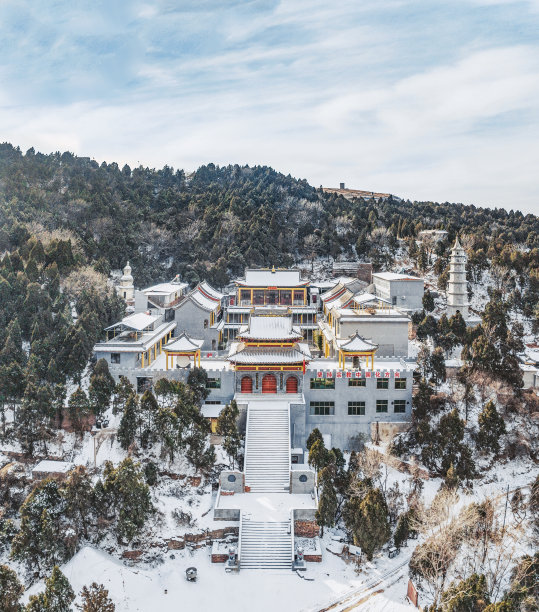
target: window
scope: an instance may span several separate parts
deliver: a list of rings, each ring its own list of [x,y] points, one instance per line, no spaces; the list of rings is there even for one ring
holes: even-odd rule
[[[111,364],[120,364],[120,353],[111,353]]]
[[[310,389],[335,389],[335,379],[317,378],[310,378]]]
[[[175,310],[173,309],[168,309],[166,310],[165,311],[165,322],[173,321],[175,318]]]
[[[313,415],[325,416],[334,414],[334,401],[310,401],[310,414]]]
[[[366,380],[365,378],[355,379],[353,378],[348,380],[348,386],[353,387],[366,387]]]
[[[395,400],[394,403],[394,413],[405,413],[406,411],[406,400]]]
[[[388,400],[376,400],[376,413],[387,413],[388,411]]]
[[[204,329],[208,328],[209,322],[206,318],[204,321]]]
[[[205,400],[205,405],[217,405],[221,404],[221,401],[219,400]]]
[[[208,378],[206,384],[206,388],[211,389],[220,389],[221,387],[221,379],[219,378]]]
[[[358,416],[361,415],[365,415],[365,402],[363,401],[351,401],[353,402],[348,402],[348,415]]]
[[[378,379],[377,380],[377,389],[388,389],[389,387],[388,382],[389,384],[389,380],[384,378],[380,378]]]
[[[292,301],[292,292],[289,290],[284,290],[280,291],[280,304],[283,305],[291,305]]]
[[[392,299],[392,305],[396,305],[397,303],[397,296],[393,296]]]
[[[304,292],[302,291],[294,291],[293,294],[294,305],[302,305],[304,302]]]
[[[406,378],[401,378],[403,379],[396,379],[395,382],[395,389],[397,389],[401,390],[406,389]]]

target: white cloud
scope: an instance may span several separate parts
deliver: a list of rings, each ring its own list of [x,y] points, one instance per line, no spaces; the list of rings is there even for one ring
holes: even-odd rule
[[[519,40],[502,46],[496,39],[470,38],[439,56],[435,47],[427,45],[428,57],[409,47],[416,42],[414,17],[404,11],[414,2],[392,2],[389,10],[374,2],[346,1],[334,4],[286,0],[271,11],[255,12],[258,3],[245,3],[244,11],[228,8],[216,16],[207,3],[197,3],[195,10],[178,13],[165,4],[137,4],[134,8],[136,52],[114,58],[117,66],[127,63],[125,73],[115,81],[115,72],[106,73],[107,59],[88,73],[75,69],[68,74],[71,89],[79,83],[84,95],[38,102],[29,96],[23,100],[17,87],[0,89],[0,131],[2,138],[26,148],[32,146],[43,151],[67,149],[102,160],[157,166],[167,164],[192,170],[204,163],[261,163],[309,180],[313,184],[336,184],[342,180],[356,187],[390,192],[412,198],[444,200],[538,210],[539,123],[538,44]],[[80,43],[65,32],[53,38],[55,48],[65,62],[61,49],[75,49],[74,62],[88,63]],[[430,45],[436,45],[437,31],[430,35],[426,23],[420,23]],[[383,15],[401,15],[402,22],[389,23]],[[127,35],[116,17],[110,31],[119,28],[124,39]],[[13,66],[3,66],[0,58],[0,71],[12,74]],[[45,69],[43,79],[61,78]],[[94,85],[96,96],[85,94]],[[106,42],[99,53],[108,53]],[[113,53],[124,52],[113,46]]]

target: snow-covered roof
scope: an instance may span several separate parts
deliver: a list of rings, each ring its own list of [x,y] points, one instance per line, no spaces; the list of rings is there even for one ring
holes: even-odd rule
[[[265,364],[300,363],[305,360],[309,360],[311,356],[307,345],[302,343],[297,345],[298,349],[294,348],[290,349],[280,348],[266,348],[260,349],[250,348],[246,348],[229,356],[229,360],[233,363],[246,364]]]
[[[295,287],[308,285],[310,281],[302,281],[300,270],[294,269],[288,269],[284,270],[278,269],[246,269],[245,274],[245,280],[241,279],[236,281],[237,285],[252,287]]]
[[[354,296],[353,300],[355,303],[360,305],[375,301],[378,302],[383,302],[388,304],[391,303],[387,300],[370,293],[365,293]]]
[[[251,315],[248,325],[246,325],[240,330],[239,334],[242,338],[266,340],[294,340],[302,337],[301,331],[292,325],[292,318],[289,316],[263,316]]]
[[[64,474],[70,471],[73,467],[73,463],[69,462],[49,460],[41,460],[37,465],[32,468],[32,472],[51,473],[62,473]]]
[[[423,282],[423,279],[406,274],[395,273],[391,272],[381,272],[372,274],[373,278],[378,278],[389,281],[395,280],[406,281],[419,281]]]
[[[156,316],[149,315],[145,313],[136,313],[126,317],[119,323],[117,323],[105,329],[108,330],[112,329],[121,325],[137,331],[142,331],[147,328],[158,320],[158,317]]]
[[[109,352],[144,352],[164,337],[178,325],[173,321],[167,323],[163,323],[153,330],[145,332],[136,340],[124,336],[123,333],[109,340],[94,345],[94,351],[99,353],[102,352],[108,353]]]
[[[346,287],[340,283],[320,295],[320,299],[325,302],[333,301],[341,295],[346,291]]]
[[[203,281],[199,284],[198,288],[208,295],[211,299],[212,298],[217,301],[221,301],[224,297],[224,294],[220,293],[205,281]]]
[[[202,346],[205,340],[201,339],[197,339],[189,337],[184,331],[180,336],[173,340],[163,347],[165,351],[172,352],[193,352],[199,350]]]
[[[203,404],[201,407],[201,414],[206,418],[218,418],[220,414],[225,407],[225,404]]]
[[[188,283],[162,283],[150,287],[143,290],[143,293],[148,296],[149,295],[170,295],[183,290],[188,287]]]
[[[372,343],[366,340],[362,337],[356,332],[356,334],[350,338],[346,339],[337,340],[337,343],[340,349],[351,352],[371,351],[377,349],[378,345]]]

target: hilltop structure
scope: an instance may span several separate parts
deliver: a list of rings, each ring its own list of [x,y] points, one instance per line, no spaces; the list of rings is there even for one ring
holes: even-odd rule
[[[467,259],[465,251],[462,247],[457,237],[454,245],[451,251],[450,262],[450,271],[447,289],[447,316],[450,317],[459,312],[465,320],[469,317],[469,307],[467,291],[466,268],[466,263]]]

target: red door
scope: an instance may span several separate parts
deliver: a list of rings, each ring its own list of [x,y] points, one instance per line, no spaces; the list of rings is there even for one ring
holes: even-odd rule
[[[290,376],[286,381],[286,393],[294,393],[294,394],[298,393],[298,379],[294,376]]]
[[[277,381],[276,377],[272,374],[266,374],[262,380],[262,393],[277,393]]]
[[[249,376],[243,376],[241,380],[241,392],[244,393],[252,393],[252,378]]]

